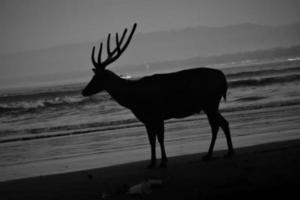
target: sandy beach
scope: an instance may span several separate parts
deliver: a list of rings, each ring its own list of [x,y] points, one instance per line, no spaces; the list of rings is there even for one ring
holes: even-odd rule
[[[224,151],[217,151],[213,160],[207,162],[201,161],[199,154],[194,154],[169,158],[169,165],[167,169],[156,169],[150,170],[145,168],[147,161],[143,161],[109,167],[75,172],[56,175],[52,175],[5,182],[0,183],[0,189],[1,199],[208,199],[231,198],[236,199],[271,198],[276,197],[287,198],[297,194],[297,189],[300,184],[300,140],[290,140],[292,141],[277,142],[242,148],[238,148],[236,155],[232,158],[223,158]],[[150,188],[147,194],[131,195],[127,193],[128,188],[150,179],[160,180],[162,184],[155,188]]]

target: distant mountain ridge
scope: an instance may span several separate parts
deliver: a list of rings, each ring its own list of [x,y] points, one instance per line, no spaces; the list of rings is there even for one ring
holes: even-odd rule
[[[149,33],[142,33],[135,35],[129,47],[116,63],[110,65],[111,69],[120,68],[117,66],[124,66],[135,65],[166,61],[187,59],[197,57],[217,56],[224,54],[230,54],[261,49],[267,49],[277,47],[287,47],[300,44],[300,23],[281,26],[267,26],[247,23],[245,24],[234,25],[219,27],[206,27],[202,26],[183,29]],[[91,49],[93,45],[99,45],[98,42],[78,44],[74,44],[37,51],[27,52],[4,56],[0,56],[0,64],[1,72],[4,71],[0,76],[0,84],[2,79],[15,78],[22,76],[38,76],[43,74],[68,73],[72,71],[79,71],[88,70],[92,67],[90,59]],[[102,36],[104,41],[106,36]]]
[[[150,60],[146,57],[152,57],[154,61],[180,59],[191,57],[200,56],[204,57],[223,54],[257,50],[258,49],[266,49],[276,47],[281,47],[292,46],[300,43],[300,24],[274,27],[272,26],[265,26],[253,24],[242,24],[238,25],[234,25],[222,27],[197,27],[174,31],[167,31],[156,33],[152,33],[148,35],[140,35],[137,39],[135,47],[130,50],[134,51],[140,49],[144,50],[142,55],[138,56],[140,58],[144,56],[144,60]],[[149,46],[146,45],[142,48],[141,40],[144,44],[148,42]],[[151,49],[156,49],[160,51],[154,51]],[[136,51],[137,53],[141,51]]]
[[[283,61],[288,59],[292,60],[295,59],[300,60],[300,45],[297,45],[289,47],[280,47],[260,50],[250,51],[235,53],[218,55],[214,56],[202,57],[198,56],[193,58],[178,60],[167,61],[157,62],[142,65],[138,65],[120,66],[115,68],[122,73],[134,75],[137,74],[151,74],[159,72],[167,72],[198,67],[214,66],[214,65],[219,67],[223,65],[227,67],[231,65],[239,65],[248,64],[252,63],[265,61],[269,62],[273,60],[281,60]]]

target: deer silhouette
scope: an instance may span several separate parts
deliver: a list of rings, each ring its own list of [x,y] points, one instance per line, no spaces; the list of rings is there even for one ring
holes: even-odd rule
[[[107,57],[103,62],[101,57],[103,45],[101,41],[97,58],[97,62],[94,57],[95,45],[92,50],[91,59],[94,66],[94,75],[86,87],[82,92],[82,96],[89,96],[102,91],[106,90],[112,97],[116,101],[121,105],[131,110],[138,120],[145,125],[151,147],[151,161],[148,167],[152,168],[156,166],[156,139],[158,140],[161,150],[161,160],[160,167],[167,167],[167,157],[164,144],[164,120],[172,118],[181,118],[195,114],[203,110],[207,115],[212,132],[212,137],[208,152],[202,159],[207,160],[211,159],[219,127],[223,129],[226,137],[228,148],[227,156],[232,156],[234,152],[230,134],[229,122],[219,113],[219,104],[222,97],[226,100],[227,84],[226,78],[220,70],[207,68],[200,68],[184,70],[176,72],[163,74],[157,74],[141,78],[137,80],[128,80],[120,77],[111,71],[106,69],[107,66],[119,58],[128,46],[136,29],[137,24],[135,23],[125,43],[123,44],[127,29],[124,30],[120,39],[117,32],[115,36],[116,44],[114,50],[110,50],[110,33],[107,38]]]

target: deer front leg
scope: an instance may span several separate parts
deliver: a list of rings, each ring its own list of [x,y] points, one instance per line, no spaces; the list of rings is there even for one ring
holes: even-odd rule
[[[160,145],[161,151],[161,159],[160,168],[166,168],[167,166],[167,156],[165,151],[164,142],[164,123],[163,121],[157,124],[158,129],[156,133],[157,133],[157,138]]]
[[[156,165],[156,137],[155,132],[154,132],[152,127],[150,126],[152,125],[146,125],[147,132],[149,141],[151,148],[151,161],[149,165],[148,164],[147,168],[154,168]]]
[[[151,146],[151,162],[148,168],[151,168],[155,167],[156,163],[156,136],[158,139],[158,141],[160,145],[161,151],[161,161],[160,166],[161,168],[165,168],[167,165],[167,158],[164,145],[164,122],[162,121],[155,121],[157,122],[153,122],[146,124],[146,127],[150,144]]]

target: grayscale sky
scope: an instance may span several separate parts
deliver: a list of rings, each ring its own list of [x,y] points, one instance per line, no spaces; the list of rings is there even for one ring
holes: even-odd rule
[[[203,25],[208,26],[222,26],[231,24],[246,23],[255,23],[267,25],[277,25],[294,23],[300,21],[300,0],[0,0],[0,54],[5,54],[17,52],[51,47],[73,43],[78,43],[98,40],[99,36],[111,32],[119,31],[135,22],[139,22],[139,31],[145,32],[149,32],[172,29],[178,29],[191,26]]]

